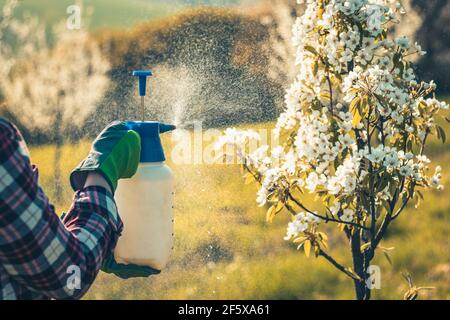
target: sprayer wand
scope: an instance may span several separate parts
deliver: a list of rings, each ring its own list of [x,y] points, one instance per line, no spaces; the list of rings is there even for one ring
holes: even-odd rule
[[[141,98],[141,107],[142,121],[145,121],[145,105],[146,87],[147,77],[152,76],[152,72],[149,70],[136,70],[135,72],[134,70],[132,75],[139,78],[139,94]]]

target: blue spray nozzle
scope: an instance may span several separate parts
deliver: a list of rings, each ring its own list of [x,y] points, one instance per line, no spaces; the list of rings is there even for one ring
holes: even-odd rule
[[[168,124],[160,123],[159,125],[160,133],[164,133],[170,131],[172,131],[176,129],[176,127],[177,126]]]
[[[165,161],[165,157],[162,145],[161,143],[160,134],[177,129],[174,125],[165,124],[154,121],[148,121],[144,122],[138,121],[129,121],[127,123],[128,129],[136,131],[140,135],[141,139],[141,154],[140,163],[159,162]]]
[[[146,95],[146,87],[147,77],[151,76],[154,74],[149,70],[135,70],[137,71],[133,71],[132,75],[139,78],[139,94],[142,98],[143,97]]]

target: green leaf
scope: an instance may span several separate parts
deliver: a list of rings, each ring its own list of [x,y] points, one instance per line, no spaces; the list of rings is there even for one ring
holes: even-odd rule
[[[245,179],[244,183],[247,185],[252,183],[255,182],[255,179],[253,175],[249,173],[250,174],[248,174],[244,177]]]
[[[408,141],[407,139],[406,145],[406,149],[408,152],[412,152],[413,148],[413,141],[409,139]]]
[[[407,69],[406,63],[404,62],[400,62],[398,66],[400,70],[400,75],[403,75],[404,74],[404,70]]]
[[[387,200],[383,199],[381,201],[382,206],[386,211],[387,212],[390,214],[392,214],[390,204]]]
[[[304,243],[304,251],[306,256],[308,257],[310,256],[311,246],[311,242],[310,240],[306,240]]]
[[[311,46],[305,46],[304,49],[310,52],[315,55],[318,55],[318,52]]]
[[[319,62],[316,60],[313,65],[313,69],[312,72],[313,70],[313,75],[316,76],[318,72],[319,68]]]
[[[447,142],[446,141],[446,135],[445,131],[442,127],[438,126],[436,127],[438,139],[442,140],[443,143]]]
[[[370,202],[365,193],[361,193],[360,195],[360,199],[364,208],[369,208],[370,206]]]
[[[274,217],[276,213],[276,208],[274,204],[273,206],[271,206],[268,210],[266,214],[266,222],[271,223],[272,223]]]
[[[421,191],[417,190],[415,192],[417,193],[421,200],[424,200],[424,197]]]
[[[329,101],[331,100],[331,96],[329,92],[321,92],[320,96],[325,100]]]
[[[361,98],[357,97],[351,102],[350,107],[350,111],[353,115],[353,127],[355,127],[356,128],[358,126],[362,119],[361,113],[360,112]]]
[[[361,277],[355,272],[353,270],[351,267],[348,267],[344,269],[351,274],[356,278],[362,281]]]
[[[388,262],[392,267],[393,265],[393,263],[391,258],[388,252],[387,251],[383,251],[383,253]]]
[[[396,53],[393,58],[394,64],[397,65],[400,61],[402,56],[401,53]]]
[[[417,195],[419,194],[415,194],[414,197],[415,206],[414,204],[415,209],[416,209],[420,206],[421,200],[419,196]]]
[[[293,243],[298,244],[299,244],[299,248],[307,239],[307,238],[303,236],[299,236],[301,237],[296,237],[298,238],[294,239]]]
[[[360,250],[362,254],[366,249],[370,247],[371,243],[372,242],[368,242],[366,243],[362,245],[361,244]]]
[[[328,237],[325,233],[321,232],[316,233],[324,240],[327,241],[328,239]]]
[[[319,257],[320,252],[320,248],[319,245],[315,245],[314,248],[314,253],[316,258]],[[326,243],[324,247],[326,248]]]
[[[275,216],[284,208],[284,204],[282,201],[278,201],[277,203],[271,206],[268,210],[266,214],[266,220],[268,223],[272,223]]]
[[[357,109],[359,106],[361,102],[361,98],[359,97],[355,97],[357,98],[354,98],[350,104],[349,108],[351,113],[354,113]]]
[[[421,101],[420,101],[418,106],[420,111],[424,112],[426,110],[427,106],[427,105],[423,100]]]
[[[385,189],[388,185],[390,180],[388,175],[386,174],[387,175],[383,175],[381,179],[380,183],[377,189],[378,191],[379,192],[380,192]]]

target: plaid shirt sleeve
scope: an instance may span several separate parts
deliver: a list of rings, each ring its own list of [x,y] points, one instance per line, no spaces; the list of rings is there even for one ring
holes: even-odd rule
[[[5,120],[0,119],[0,299],[29,299],[33,298],[48,299],[78,299],[85,293],[93,282],[105,258],[112,253],[123,226],[112,195],[101,187],[89,187],[75,193],[73,204],[62,222],[55,213],[53,207],[38,184],[38,172],[36,167],[31,165],[25,143],[17,129]]]

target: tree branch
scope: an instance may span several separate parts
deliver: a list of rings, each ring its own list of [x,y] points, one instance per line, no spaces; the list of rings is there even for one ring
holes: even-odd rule
[[[337,219],[331,217],[325,216],[320,215],[312,211],[307,208],[300,202],[296,199],[294,198],[290,192],[288,192],[288,195],[289,199],[293,201],[297,205],[304,210],[310,214],[327,222],[334,222],[352,226],[362,229],[366,230],[370,230],[368,228],[364,226],[357,223],[352,222],[348,222]]]
[[[356,275],[351,272],[329,255],[321,249],[319,249],[319,251],[318,255],[323,257],[329,262],[337,269],[345,274],[351,278],[356,281],[361,281],[361,279]]]
[[[291,200],[302,209],[314,216],[325,221],[326,222],[334,222],[352,226],[360,228],[365,230],[369,230],[368,228],[359,224],[352,222],[347,222],[333,218],[332,218],[325,216],[320,215],[314,212],[307,208],[300,202],[288,191],[287,192],[288,198]],[[250,173],[257,182],[261,185],[261,182],[257,175],[251,170],[245,162],[244,161],[243,165],[246,170]],[[286,203],[283,205],[294,215],[298,214],[295,210]]]

